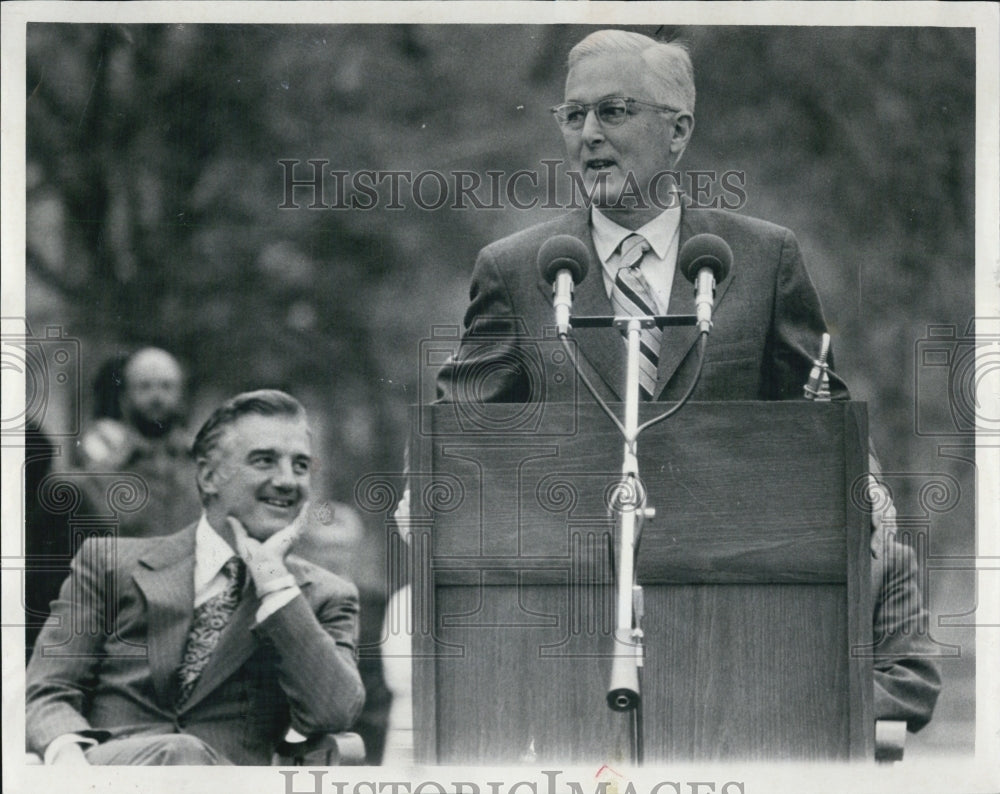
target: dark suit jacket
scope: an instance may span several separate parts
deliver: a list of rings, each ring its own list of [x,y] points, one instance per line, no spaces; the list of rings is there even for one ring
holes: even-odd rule
[[[735,258],[729,275],[717,287],[713,323],[703,371],[693,401],[800,399],[826,327],[816,292],[804,267],[797,241],[790,231],[766,222],[716,210],[683,208],[679,236],[680,247],[693,235],[707,232],[721,236],[731,247]],[[570,234],[582,240],[592,255],[588,275],[574,290],[573,315],[610,315],[615,313],[605,291],[600,261],[593,246],[587,210],[578,210],[503,239],[484,248],[477,259],[470,289],[470,304],[465,317],[466,334],[458,357],[443,368],[438,379],[438,398],[446,403],[472,397],[487,402],[565,401],[572,399],[573,383],[537,374],[550,371],[544,348],[553,343],[552,287],[541,278],[536,263],[539,247],[553,235]],[[605,328],[573,330],[583,369],[606,400],[618,401],[624,397],[625,359],[623,337]],[[665,327],[659,361],[656,399],[674,401],[682,395],[695,371],[697,330],[693,327]],[[694,314],[694,289],[677,267],[671,292],[669,314]],[[835,377],[830,387],[835,397],[847,398],[844,383]]]
[[[251,583],[184,707],[175,711],[176,677],[193,614],[195,524],[172,536],[147,539],[94,538],[82,545],[40,638],[27,672],[26,734],[29,750],[42,754],[52,740],[64,733],[79,733],[101,739],[182,732],[199,737],[237,764],[269,764],[275,745],[291,725],[302,734],[343,730],[350,726],[363,706],[364,693],[356,667],[357,591],[351,583],[292,556],[286,561],[303,593],[255,626],[255,614],[259,604]]]
[[[717,210],[682,208],[679,247],[696,234],[711,233],[724,238],[734,252],[730,274],[717,286],[713,322],[701,377],[691,399],[698,401],[800,399],[826,328],[818,296],[807,273],[797,241],[790,230],[759,220]],[[554,345],[552,287],[541,278],[536,262],[540,246],[553,235],[570,234],[581,240],[590,251],[589,273],[574,291],[573,315],[614,315],[602,278],[600,261],[594,249],[587,210],[578,210],[495,242],[480,251],[473,273],[464,334],[458,355],[443,367],[438,378],[438,401],[479,400],[489,402],[572,401],[577,390],[571,379],[554,377],[548,348]],[[875,704],[877,718],[908,720],[909,730],[917,730],[929,720],[941,685],[917,585],[916,565],[908,549],[880,535],[873,539],[872,591],[875,596],[874,631]],[[624,398],[625,352],[621,335],[609,329],[573,329],[581,367],[605,400],[618,401]],[[692,327],[666,327],[661,346],[655,399],[678,400],[691,382],[697,365],[697,330]],[[694,289],[677,267],[671,291],[669,314],[694,314]],[[833,374],[830,387],[834,399],[850,399],[845,383]]]
[[[935,658],[939,651],[929,634],[929,616],[922,604],[917,563],[912,548],[896,541],[893,534],[881,527],[872,534],[871,591],[874,596],[873,635],[872,655],[874,674],[874,710],[877,719],[905,720],[910,731],[917,731],[930,721],[940,691],[941,681]]]

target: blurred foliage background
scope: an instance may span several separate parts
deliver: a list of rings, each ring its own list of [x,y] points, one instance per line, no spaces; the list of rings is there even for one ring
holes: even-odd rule
[[[301,398],[311,413],[324,464],[321,491],[350,505],[355,484],[366,473],[401,469],[408,411],[433,371],[422,371],[419,347],[434,326],[460,323],[474,255],[487,242],[544,218],[548,211],[421,209],[403,194],[404,208],[368,210],[310,209],[311,190],[295,189],[296,209],[287,209],[282,159],[300,160],[294,177],[307,179],[310,159],[329,160],[328,170],[540,171],[542,159],[561,157],[561,137],[546,108],[561,99],[566,52],[591,29],[576,26],[468,25],[99,25],[31,23],[27,43],[27,312],[33,332],[57,325],[82,342],[83,401],[51,408],[91,414],[87,386],[103,360],[152,343],[174,352],[188,368],[193,428],[226,395],[266,385],[286,388]],[[968,450],[941,454],[940,443],[972,442],[955,433],[956,368],[932,371],[917,364],[917,347],[932,325],[955,326],[954,350],[967,351],[966,328],[974,313],[975,37],[970,29],[633,26],[633,30],[690,44],[698,90],[696,134],[681,166],[691,169],[746,172],[747,212],[795,229],[825,305],[841,374],[869,407],[873,437],[887,471],[899,474],[893,486],[899,513],[917,533],[926,528],[932,557],[973,553],[974,470]],[[947,685],[935,720],[914,742],[917,752],[971,751],[974,705],[971,617],[938,628],[936,617],[974,610],[972,574],[931,572],[932,635],[960,651],[942,662]],[[377,597],[384,591],[385,516],[365,514],[365,541],[352,558],[350,574]],[[924,486],[940,473],[953,477],[960,491],[944,503],[928,500]],[[368,610],[366,636],[377,639],[380,614]],[[325,180],[327,205],[336,199],[334,179]],[[917,405],[923,429],[940,430],[942,437],[917,433]]]

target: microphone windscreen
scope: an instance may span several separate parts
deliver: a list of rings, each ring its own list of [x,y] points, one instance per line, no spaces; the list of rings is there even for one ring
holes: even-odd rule
[[[539,270],[543,278],[549,283],[553,283],[559,271],[565,269],[571,273],[574,284],[579,284],[586,276],[589,265],[589,253],[585,244],[578,238],[571,235],[565,234],[552,237],[544,242],[539,251],[537,261]]]
[[[705,267],[709,267],[713,272],[716,283],[720,282],[725,279],[731,268],[733,258],[731,248],[721,237],[713,234],[703,233],[690,238],[683,246],[678,257],[678,264],[684,276],[690,281],[694,282],[699,271]]]

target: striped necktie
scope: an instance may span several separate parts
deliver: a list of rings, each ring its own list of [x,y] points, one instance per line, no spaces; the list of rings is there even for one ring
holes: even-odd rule
[[[225,589],[196,608],[181,663],[177,670],[179,688],[175,705],[178,709],[187,701],[218,643],[222,633],[239,603],[246,570],[244,562],[238,556],[233,556],[223,565],[222,572],[228,580]]]
[[[631,316],[656,315],[656,304],[649,287],[639,268],[643,257],[650,248],[649,243],[640,235],[632,234],[621,243],[620,266],[612,290],[611,298],[616,316]],[[662,338],[662,330],[656,327],[642,329],[640,335],[639,373],[640,393],[643,399],[651,400],[655,390],[659,352]]]

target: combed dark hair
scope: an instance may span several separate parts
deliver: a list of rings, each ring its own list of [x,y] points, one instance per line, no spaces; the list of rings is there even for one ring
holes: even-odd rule
[[[282,391],[263,389],[239,394],[229,399],[216,409],[198,431],[192,449],[192,454],[195,460],[205,459],[216,446],[225,428],[246,415],[305,417],[305,409],[295,398]]]

